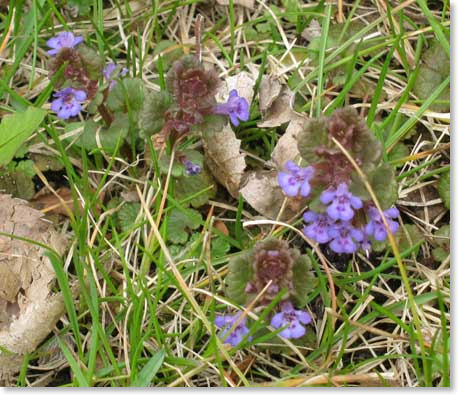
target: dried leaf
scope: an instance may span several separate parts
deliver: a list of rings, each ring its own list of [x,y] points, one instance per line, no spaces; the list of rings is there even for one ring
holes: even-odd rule
[[[260,111],[263,113],[269,109],[280,94],[282,89],[282,85],[277,79],[272,76],[267,76],[263,75],[261,81],[259,89],[259,103]]]
[[[244,72],[244,71],[234,76],[226,77],[226,83],[221,85],[217,92],[216,97],[218,102],[222,102],[226,101],[230,91],[236,89],[239,96],[244,97],[250,105],[253,99],[254,93],[254,86],[256,82],[256,77],[252,73]]]
[[[302,31],[301,36],[303,38],[304,38],[309,41],[317,37],[320,37],[321,33],[321,27],[319,23],[316,19],[312,19],[310,22],[309,26]]]
[[[291,120],[291,119],[295,114],[292,108],[292,102],[294,95],[292,91],[288,87],[284,86],[282,89],[280,94],[267,112],[262,122],[258,123],[258,127],[264,128],[275,127],[279,126]]]
[[[19,371],[24,354],[34,351],[39,344],[45,339],[52,330],[57,321],[64,312],[64,305],[61,293],[54,293],[51,289],[56,279],[54,271],[49,260],[44,254],[44,249],[28,242],[0,235],[0,264],[2,281],[0,283],[0,306],[6,306],[0,317],[0,346],[9,353],[4,352],[0,353],[0,382]],[[52,246],[56,250],[61,254],[66,244],[65,239],[53,229],[49,222],[43,220],[40,212],[28,206],[24,201],[5,195],[0,195],[0,232],[11,234]]]
[[[297,140],[296,138],[298,134],[304,127],[307,118],[294,115],[289,124],[284,134],[280,138],[277,143],[272,153],[272,159],[278,168],[283,169],[285,163],[289,160],[294,161],[300,154],[297,147]]]
[[[272,219],[276,219],[283,203],[285,197],[277,181],[277,171],[256,170],[248,173],[240,190],[240,192],[247,203],[266,218]],[[304,206],[303,201],[295,199],[288,199],[287,204],[280,218],[281,220],[285,220],[291,218],[299,212]]]
[[[39,210],[43,213],[50,213],[62,215],[67,216],[74,211],[73,197],[72,193],[70,189],[65,187],[61,187],[56,190],[57,196],[52,193],[43,194],[39,192],[34,198],[31,202],[31,204],[35,209]],[[80,202],[80,207],[82,210],[82,206]],[[67,207],[70,211],[70,213],[67,209]]]
[[[228,191],[234,198],[238,198],[240,184],[246,165],[244,156],[240,151],[241,141],[236,138],[235,134],[229,125],[226,125],[221,132],[209,134],[205,132],[203,141],[205,153],[205,162],[212,173],[219,183],[226,187]]]

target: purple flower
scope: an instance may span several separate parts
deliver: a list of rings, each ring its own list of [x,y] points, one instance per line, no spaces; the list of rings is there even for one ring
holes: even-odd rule
[[[353,195],[348,190],[348,184],[342,183],[335,189],[328,189],[322,192],[321,197],[321,202],[326,205],[332,203],[327,208],[327,212],[330,217],[335,220],[340,219],[344,221],[347,221],[353,218],[354,214],[354,209],[360,209],[363,205],[363,204],[360,198]]]
[[[223,343],[230,344],[234,347],[238,345],[242,340],[245,335],[249,332],[248,328],[246,326],[246,318],[244,318],[232,331],[225,339]],[[230,329],[240,316],[242,312],[239,312],[232,316],[230,315],[220,316],[215,318],[215,325],[219,328],[223,329],[219,336],[220,338],[224,338]]]
[[[85,40],[82,36],[75,37],[72,32],[60,32],[57,36],[52,38],[47,41],[47,46],[53,49],[46,51],[50,55],[55,55],[63,48],[73,48]]]
[[[114,79],[124,76],[128,73],[128,69],[126,68],[119,69],[119,65],[118,67],[114,62],[107,64],[103,71],[103,74],[105,78],[109,83],[109,90],[111,91],[117,83],[118,82]],[[115,73],[116,69],[118,71]]]
[[[367,212],[370,219],[369,223],[366,226],[365,231],[367,235],[373,235],[374,239],[378,241],[382,241],[386,239],[387,235],[386,229],[379,211],[378,209],[372,206],[373,207],[369,207]],[[399,227],[399,223],[392,219],[399,217],[399,212],[396,207],[392,207],[387,210],[384,213],[386,220],[390,229],[391,233],[395,233]]]
[[[76,90],[71,87],[67,87],[58,92],[53,95],[56,99],[52,101],[51,106],[52,111],[56,112],[58,117],[62,119],[67,119],[71,117],[75,116],[79,114],[81,110],[81,102],[85,102],[83,101],[86,100],[86,92],[82,90]]]
[[[238,96],[237,90],[234,89],[230,91],[228,101],[224,103],[216,105],[213,109],[213,113],[218,114],[224,115],[228,115],[231,121],[234,126],[239,126],[239,120],[246,121],[249,119],[249,106],[247,101],[245,98]]]
[[[185,173],[188,175],[196,175],[200,173],[201,171],[201,167],[198,165],[194,163],[189,160],[186,160],[184,163],[185,169]]]
[[[291,161],[287,161],[285,165],[287,172],[279,172],[278,177],[278,182],[284,193],[288,196],[292,197],[296,197],[299,192],[301,196],[305,197],[309,195],[311,188],[310,184],[310,180],[313,176],[315,172],[314,168],[311,166],[304,168],[300,167]]]
[[[302,337],[306,332],[304,325],[311,323],[311,318],[309,314],[301,310],[295,310],[290,302],[284,302],[281,307],[282,311],[274,315],[271,321],[271,325],[275,328],[287,327],[280,332],[279,331],[279,335],[285,338],[289,339],[291,338],[296,339]]]
[[[343,222],[334,225],[329,231],[329,236],[333,239],[329,245],[332,250],[337,253],[351,253],[355,252],[358,248],[360,242],[363,242],[364,238],[364,233],[363,231],[352,226],[350,222]]]
[[[303,216],[304,220],[308,225],[304,227],[304,232],[307,237],[314,240],[319,243],[327,243],[331,239],[329,235],[329,230],[334,222],[327,214],[318,214],[310,210],[305,212]]]

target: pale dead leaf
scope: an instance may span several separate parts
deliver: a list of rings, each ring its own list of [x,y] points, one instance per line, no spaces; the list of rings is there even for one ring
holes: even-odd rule
[[[308,27],[304,29],[302,33],[301,32],[301,37],[306,39],[306,40],[310,41],[315,38],[320,36],[321,34],[321,27],[319,23],[316,19],[313,19],[310,23]]]
[[[299,132],[303,129],[305,122],[307,118],[305,116],[301,116],[294,114],[284,134],[280,138],[277,143],[272,153],[272,159],[275,164],[279,169],[283,169],[285,163],[289,160],[293,161],[300,156],[297,146],[297,142],[296,137]]]
[[[0,345],[11,353],[0,353],[0,383],[5,380],[20,369],[24,354],[34,351],[39,344],[47,337],[64,311],[63,297],[61,293],[52,293],[51,288],[56,281],[55,273],[49,260],[44,254],[44,249],[31,243],[0,235],[0,308],[3,307],[0,317]],[[28,206],[27,202],[12,198],[8,195],[0,194],[0,232],[11,234],[33,240],[51,246],[61,254],[67,242],[53,228],[51,224],[42,218],[42,213]]]
[[[278,79],[272,76],[267,76],[263,75],[261,81],[259,88],[259,102],[260,110],[263,114],[272,106],[273,102],[277,99],[281,92],[282,86]]]
[[[252,9],[254,9],[255,4],[255,0],[233,0],[233,4],[236,5],[240,5],[247,8]],[[223,5],[225,6],[229,5],[229,0],[217,0],[217,2],[219,5]]]
[[[257,126],[263,128],[276,127],[290,121],[290,120],[295,114],[291,106],[294,94],[287,86],[283,86],[280,94],[267,111],[261,122],[259,122]]]
[[[258,170],[247,173],[242,186],[240,192],[247,203],[262,215],[269,219],[276,219],[279,213],[285,197],[277,181],[277,171],[272,171]],[[304,206],[302,201],[295,199],[288,199],[287,204],[280,218],[282,220],[286,220],[291,218],[299,212]]]
[[[222,184],[234,198],[238,198],[240,184],[246,165],[244,156],[240,151],[241,140],[237,139],[231,127],[227,124],[222,131],[210,134],[204,134],[203,142],[205,158],[205,162],[211,172],[218,182]]]
[[[253,99],[254,93],[254,87],[256,83],[256,79],[257,77],[250,73],[244,71],[234,76],[227,77],[224,83],[221,84],[216,95],[217,102],[226,102],[231,90],[236,89],[239,96],[244,97],[250,106]]]

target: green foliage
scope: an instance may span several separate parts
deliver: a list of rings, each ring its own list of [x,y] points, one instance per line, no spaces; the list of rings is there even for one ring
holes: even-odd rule
[[[292,296],[294,304],[299,307],[303,307],[307,301],[310,292],[313,290],[315,278],[311,269],[311,265],[310,258],[306,255],[302,255],[295,260],[293,268],[293,291]]]
[[[305,123],[304,127],[297,136],[297,145],[300,153],[306,164],[310,164],[316,162],[321,159],[316,154],[316,147],[321,146],[328,146],[329,144],[328,130],[325,116],[318,119],[311,118]]]
[[[443,173],[439,181],[438,188],[439,194],[446,208],[450,210],[450,170],[444,173]]]
[[[246,252],[246,251],[237,256],[230,259],[228,266],[228,273],[225,280],[226,288],[225,293],[227,297],[239,304],[245,304],[247,297],[245,290],[246,286],[253,276],[252,262],[253,258],[251,251]]]
[[[450,60],[449,56],[439,42],[433,41],[429,49],[424,52],[421,61],[418,74],[412,91],[422,100],[427,100],[436,89],[450,74]],[[450,102],[441,103],[437,102],[430,106],[431,111],[446,112],[450,111]],[[444,89],[437,100],[450,101],[450,85],[448,88]]]
[[[90,79],[95,81],[100,79],[102,77],[103,67],[104,67],[102,58],[95,50],[83,44],[78,46],[78,51],[83,63],[85,71]]]
[[[142,80],[138,78],[125,78],[120,80],[109,93],[106,102],[109,109],[114,112],[122,112],[126,113],[129,110],[135,113],[141,111],[144,100],[144,84]]]
[[[39,154],[33,153],[30,156],[34,163],[37,168],[41,171],[58,171],[63,169],[64,167],[62,163],[57,157],[43,154]]]
[[[206,170],[203,167],[200,174],[188,176],[189,175],[184,175],[176,179],[175,190],[174,189],[175,198],[181,200],[189,198],[193,196],[188,202],[190,204],[195,208],[201,207],[216,195],[216,184]]]
[[[43,120],[46,114],[45,110],[29,106],[25,112],[17,112],[13,114],[4,116],[0,125],[0,167],[8,164],[13,158],[15,154],[21,146],[35,131]]]
[[[398,197],[398,186],[395,178],[395,174],[394,169],[390,164],[384,163],[378,167],[374,170],[368,175],[369,181],[380,204],[382,209],[385,210],[391,207],[396,201]]]
[[[172,243],[179,244],[184,244],[188,239],[189,235],[188,231],[195,230],[200,226],[202,222],[202,218],[201,214],[197,211],[193,209],[182,209],[174,208],[168,218],[167,227],[167,232],[168,238]]]
[[[185,150],[177,154],[171,168],[171,176],[176,177],[186,176],[185,171],[185,166],[179,161],[176,158],[180,155],[186,156],[187,159],[203,168],[203,163],[204,159],[203,155],[199,152],[194,150]],[[167,154],[163,154],[158,161],[161,173],[164,175],[168,174],[169,169],[170,165],[170,158]]]
[[[404,144],[400,142],[398,142],[389,153],[388,156],[388,161],[391,162],[395,162],[393,165],[396,167],[400,167],[404,164],[401,160],[407,157],[408,156],[410,152],[408,147]]]
[[[117,213],[117,218],[120,229],[124,232],[130,231],[135,223],[137,217],[141,207],[140,203],[136,202],[128,202],[123,205]]]
[[[164,71],[167,71],[171,67],[172,63],[178,60],[183,54],[183,50],[181,46],[177,45],[177,43],[169,40],[162,40],[156,44],[153,51],[152,56],[154,58],[161,56],[162,60],[162,66]],[[153,65],[157,70],[157,61]]]
[[[34,177],[35,173],[33,166],[33,162],[29,160],[17,162],[13,161],[3,170],[0,169],[0,193],[6,193],[22,199],[29,200],[34,196],[35,192],[34,183],[32,179]]]
[[[90,7],[93,1],[89,0],[68,0],[67,3],[75,12],[77,16],[83,16],[88,15],[90,11]]]
[[[165,357],[165,350],[159,350],[146,364],[142,369],[138,375],[136,379],[132,384],[131,387],[149,387],[151,383],[159,369],[161,367]]]
[[[165,112],[169,110],[173,103],[173,98],[167,91],[160,91],[158,92],[151,92],[146,94],[144,102],[139,115],[139,125],[141,129],[141,133],[142,137],[147,137],[159,132],[163,128],[165,121]]]
[[[416,243],[424,237],[419,230],[415,225],[411,224],[407,224],[402,226],[399,230],[395,235],[395,239],[398,245],[400,252],[402,252],[412,247]]]
[[[129,125],[129,120],[127,114],[116,114],[113,122],[108,129],[102,126],[91,119],[83,123],[78,123],[80,127],[84,125],[83,133],[79,136],[75,144],[89,151],[99,148],[100,144],[100,148],[109,153],[113,153],[120,139],[121,141],[120,145],[122,145],[122,140],[128,135]],[[72,124],[72,128],[79,127]]]
[[[450,254],[450,225],[444,225],[438,229],[434,234],[435,238],[435,242],[439,245],[431,252],[433,256],[436,261],[441,262],[445,260]]]

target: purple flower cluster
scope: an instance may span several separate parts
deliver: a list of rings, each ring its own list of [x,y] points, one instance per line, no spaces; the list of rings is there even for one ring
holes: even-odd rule
[[[305,235],[311,239],[321,244],[328,243],[330,248],[337,253],[354,253],[359,247],[367,251],[370,249],[370,242],[369,238],[372,237],[377,241],[382,241],[386,239],[387,233],[380,214],[378,210],[372,206],[368,207],[366,211],[367,215],[370,219],[366,226],[357,227],[352,224],[352,220],[354,219],[355,211],[363,208],[362,200],[349,192],[347,184],[342,183],[336,188],[331,188],[322,192],[320,199],[323,204],[327,205],[325,213],[319,214],[310,210],[305,213],[303,217],[306,224],[304,231]],[[399,216],[399,212],[394,206],[383,213],[386,217],[391,233],[398,231],[399,225],[394,219]]]
[[[184,164],[185,168],[185,173],[188,175],[196,175],[200,173],[201,171],[201,167],[197,164],[196,164],[189,160],[185,160]]]
[[[305,325],[310,324],[312,320],[310,315],[306,312],[301,310],[295,310],[291,302],[286,301],[281,304],[281,311],[273,315],[271,321],[271,325],[277,329],[283,328],[283,330],[279,332],[279,335],[287,339],[296,339],[305,335],[306,331]],[[238,345],[249,332],[249,330],[246,325],[246,321],[245,317],[228,335],[229,330],[239,318],[242,312],[239,312],[234,315],[228,315],[220,316],[215,318],[215,324],[218,328],[223,329],[219,336],[220,338],[224,339],[224,343],[230,344],[234,347]],[[248,340],[252,339],[251,335]]]
[[[238,325],[228,334],[228,332],[235,322],[240,318],[241,312],[239,312],[232,316],[228,315],[220,316],[215,318],[215,324],[218,328],[223,329],[219,336],[221,338],[225,338],[224,343],[230,344],[234,347],[238,345],[243,339],[245,335],[247,335],[249,331],[246,325],[246,318],[242,319]]]
[[[213,109],[213,114],[228,115],[231,122],[234,126],[238,126],[240,124],[240,120],[243,121],[247,121],[249,118],[249,105],[246,99],[238,95],[237,90],[234,89],[230,91],[228,101],[224,103],[216,105]]]
[[[47,46],[51,48],[51,50],[48,50],[47,53],[52,56],[57,55],[62,48],[73,48],[83,42],[84,38],[81,36],[75,37],[72,32],[63,32],[52,38],[47,41]]]
[[[295,310],[293,306],[290,302],[284,302],[281,306],[281,311],[273,316],[271,321],[271,325],[275,328],[279,329],[280,328],[285,327],[279,334],[283,337],[287,339],[296,339],[302,337],[306,332],[306,328],[303,326],[311,323],[311,316],[307,313],[301,310]]]
[[[300,167],[291,161],[287,161],[285,165],[286,172],[279,172],[278,177],[278,182],[283,191],[286,195],[291,197],[295,197],[299,194],[303,197],[307,197],[311,191],[310,180],[314,176],[315,170],[313,166],[309,166],[305,168]]]
[[[124,67],[125,68],[122,68],[114,63],[109,63],[104,69],[103,71],[103,75],[109,85],[109,90],[111,91],[117,83],[116,78],[122,77],[126,75],[128,73],[128,69]]]
[[[77,90],[71,87],[67,87],[58,92],[54,94],[55,100],[52,101],[51,106],[52,111],[56,112],[58,117],[65,120],[70,118],[79,114],[81,110],[81,103],[85,101],[87,96],[85,91],[81,90]]]

